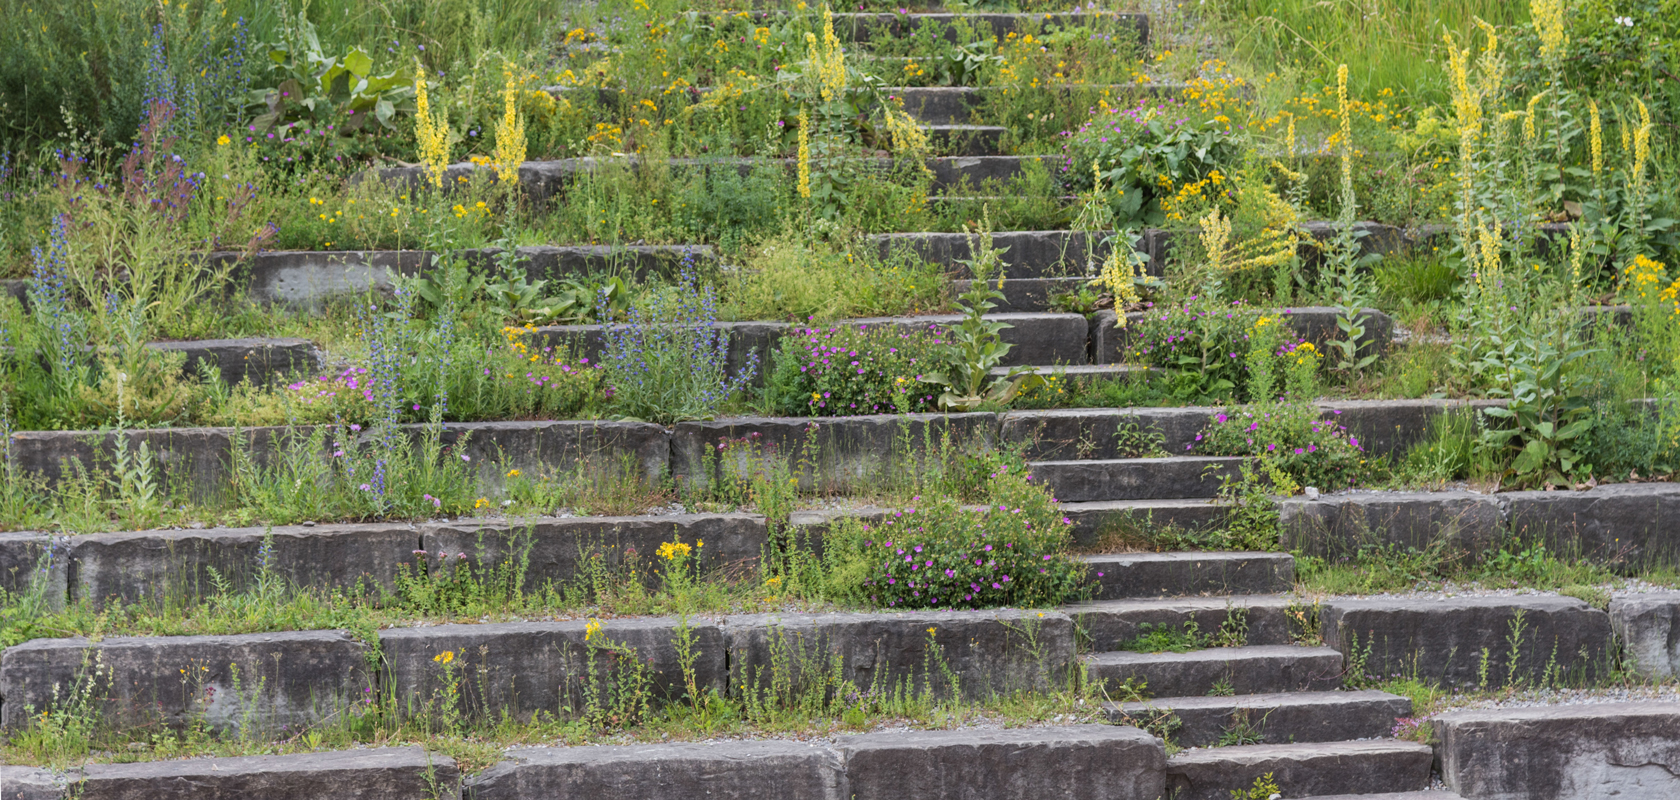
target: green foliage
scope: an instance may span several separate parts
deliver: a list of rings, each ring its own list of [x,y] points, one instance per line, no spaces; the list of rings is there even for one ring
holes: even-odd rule
[[[940,302],[947,281],[937,266],[901,249],[880,260],[871,256],[873,248],[863,241],[842,249],[839,245],[809,242],[792,237],[779,237],[766,242],[728,286],[725,317],[743,320],[792,320],[818,323],[853,317],[888,316],[934,309]]]
[[[954,497],[925,498],[918,507],[905,509],[873,526],[852,522],[841,523],[829,532],[825,547],[837,561],[830,578],[833,592],[876,607],[906,609],[1012,606],[1039,607],[1063,603],[1081,594],[1086,568],[1066,553],[1070,524],[1055,507],[1047,491],[1033,483],[1021,468],[997,471],[985,480],[981,510],[964,510]]]
[[[1299,486],[1310,486],[1328,490],[1357,485],[1373,474],[1374,467],[1355,436],[1331,419],[1322,418],[1318,409],[1306,403],[1291,402],[1255,405],[1219,412],[1201,435],[1194,451],[1205,455],[1246,456],[1264,459]]]
[[[1240,160],[1239,146],[1231,133],[1215,124],[1202,126],[1145,102],[1134,108],[1098,107],[1080,128],[1073,131],[1065,146],[1067,161],[1063,175],[1064,187],[1075,192],[1090,191],[1099,175],[1118,226],[1158,226],[1166,220],[1161,202],[1173,188],[1197,182],[1215,170],[1227,170]]]
[[[920,378],[938,363],[936,356],[940,334],[930,331],[907,331],[891,325],[869,327],[840,325],[829,328],[796,327],[781,339],[768,384],[768,396],[775,414],[798,416],[838,416],[931,411],[937,408],[936,400]]]
[[[250,126],[259,133],[275,132],[284,137],[295,128],[336,131],[336,135],[351,135],[373,123],[394,131],[398,112],[414,112],[414,72],[400,63],[388,72],[374,75],[374,59],[363,47],[351,47],[341,56],[323,55],[316,29],[301,10],[294,19],[283,15],[282,41],[266,48],[268,73],[257,81],[273,87],[253,90],[249,101],[263,110],[252,118]]]

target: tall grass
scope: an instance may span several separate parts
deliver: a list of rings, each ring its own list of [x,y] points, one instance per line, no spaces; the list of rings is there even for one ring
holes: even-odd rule
[[[1216,18],[1227,24],[1235,52],[1260,73],[1298,71],[1309,75],[1333,75],[1338,64],[1349,66],[1349,92],[1360,98],[1375,99],[1385,89],[1414,102],[1443,103],[1447,98],[1444,73],[1437,58],[1444,32],[1450,31],[1462,42],[1474,28],[1473,16],[1501,26],[1529,20],[1528,3],[1505,0],[1217,0],[1208,4]]]

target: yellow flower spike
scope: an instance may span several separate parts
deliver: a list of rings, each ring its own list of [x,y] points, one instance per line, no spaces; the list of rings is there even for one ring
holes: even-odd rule
[[[434,119],[430,105],[424,68],[417,57],[415,82],[416,100],[415,126],[419,154],[434,187],[441,188],[443,175],[448,163],[450,145],[446,110],[439,108]]]

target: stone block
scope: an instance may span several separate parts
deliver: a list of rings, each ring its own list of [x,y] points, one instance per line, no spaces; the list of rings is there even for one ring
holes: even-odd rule
[[[1283,548],[1323,557],[1342,558],[1354,555],[1363,547],[1397,546],[1422,551],[1443,542],[1448,551],[1479,554],[1498,544],[1505,530],[1499,501],[1494,496],[1464,491],[1420,492],[1354,492],[1322,495],[1316,500],[1299,497],[1286,498],[1278,504]]]
[[[552,585],[556,590],[589,579],[589,570],[599,568],[615,572],[635,566],[653,586],[662,576],[662,563],[655,555],[661,543],[677,541],[696,547],[690,562],[707,574],[738,574],[752,567],[768,543],[768,531],[763,516],[736,513],[619,517],[540,518],[490,522],[467,520],[423,524],[422,549],[432,557],[459,561],[461,556],[478,571],[497,569],[522,571],[524,591],[535,592]],[[598,565],[587,563],[598,558]]]
[[[1100,501],[1060,504],[1060,510],[1073,523],[1072,533],[1076,547],[1101,550],[1107,542],[1116,540],[1134,546],[1167,529],[1184,532],[1217,530],[1225,525],[1231,508],[1212,499],[1191,499]]]
[[[17,596],[33,590],[39,591],[52,610],[62,609],[69,598],[68,587],[70,538],[35,532],[0,533],[0,589]]]
[[[1500,401],[1469,401],[1422,399],[1403,400],[1351,400],[1321,401],[1316,404],[1326,418],[1346,428],[1349,435],[1358,439],[1360,448],[1373,455],[1402,457],[1412,446],[1429,438],[1432,427],[1440,416],[1447,413],[1474,414],[1491,405],[1503,405]]]
[[[1110,720],[1118,724],[1138,725],[1171,718],[1169,737],[1179,747],[1214,747],[1228,734],[1238,731],[1261,738],[1257,743],[1332,742],[1388,737],[1397,718],[1410,716],[1413,706],[1409,699],[1379,691],[1331,692],[1292,692],[1224,697],[1184,697],[1119,704],[1110,714]]]
[[[1673,534],[1680,522],[1680,484],[1670,483],[1610,484],[1583,491],[1529,491],[1502,493],[1501,498],[1507,503],[1510,533],[1522,541],[1544,541],[1553,552],[1569,557],[1579,557],[1629,571],[1648,566],[1669,566],[1680,564],[1680,537]]]
[[[798,327],[790,323],[758,321],[718,322],[717,329],[725,340],[725,369],[729,376],[739,375],[752,370],[752,386],[761,385],[773,366],[773,357],[781,338]],[[605,353],[607,337],[604,326],[591,324],[539,326],[528,335],[533,341],[547,347],[565,346],[574,360],[589,359],[590,363],[601,363]]]
[[[1077,627],[1089,641],[1091,649],[1098,652],[1114,650],[1153,629],[1163,628],[1180,629],[1192,621],[1201,635],[1210,635],[1219,631],[1230,620],[1242,627],[1249,645],[1286,645],[1292,642],[1291,622],[1287,613],[1292,601],[1280,596],[1229,596],[1218,597],[1107,600],[1093,601],[1064,606],[1062,610],[1074,619]]]
[[[608,477],[635,480],[654,486],[665,477],[670,452],[669,435],[662,426],[653,423],[609,421],[523,421],[509,422],[448,423],[442,436],[445,447],[465,442],[462,448],[477,466],[480,480],[493,485],[500,482],[508,469],[517,468],[526,473],[564,478],[581,473],[593,477]],[[420,436],[422,425],[405,426],[414,436]]]
[[[1233,791],[1249,789],[1257,778],[1270,773],[1286,797],[1302,798],[1330,794],[1364,795],[1396,791],[1428,789],[1433,754],[1429,745],[1389,740],[1234,746],[1185,751],[1168,760],[1168,796],[1178,800],[1230,800]]]
[[[0,765],[0,796],[10,800],[65,800],[69,793],[69,776],[44,769],[29,767]]]
[[[956,449],[974,452],[990,448],[997,415],[989,413],[877,415],[823,418],[747,417],[677,423],[671,435],[671,473],[678,483],[698,490],[725,474],[750,475],[762,470],[784,470],[798,479],[801,489],[840,493],[876,486],[918,468],[938,452],[947,437]]]
[[[858,691],[894,691],[902,687],[939,696],[952,695],[946,671],[956,676],[962,698],[974,700],[1020,690],[1047,691],[1062,684],[1075,660],[1072,620],[1062,613],[1002,609],[983,611],[936,611],[818,614],[767,614],[730,617],[723,623],[729,651],[730,691],[736,694],[770,692],[776,663],[788,663],[791,675],[783,676],[797,691],[818,680],[838,661],[838,680],[850,683]]]
[[[1435,716],[1432,723],[1439,738],[1440,773],[1447,786],[1470,800],[1594,800],[1613,797],[1619,800],[1666,800],[1680,796],[1680,703],[1649,701],[1456,711]]]
[[[613,687],[626,685],[625,661],[631,649],[648,678],[652,704],[686,701],[688,689],[678,646],[682,636],[677,619],[635,618],[603,620],[591,638],[588,620],[444,625],[381,631],[381,647],[385,662],[384,691],[393,695],[403,716],[430,716],[442,710],[446,674],[436,659],[446,651],[460,683],[459,713],[495,718],[505,713],[524,721],[539,713],[566,718],[585,712],[591,685],[601,698],[611,699]],[[708,621],[692,620],[687,632],[696,689],[701,693],[726,690],[725,648],[721,629]]]
[[[1091,333],[1093,362],[1098,363],[1125,363],[1134,359],[1128,358],[1128,350],[1132,345],[1132,332],[1151,313],[1159,315],[1163,312],[1130,312],[1126,326],[1120,326],[1114,310],[1103,310],[1095,316],[1095,328]],[[1299,307],[1278,310],[1295,335],[1323,349],[1325,344],[1340,337],[1336,323],[1337,311],[1329,307]],[[1378,309],[1363,309],[1358,319],[1365,327],[1365,340],[1360,354],[1385,354],[1390,346],[1394,327],[1392,318]]]
[[[260,302],[292,305],[304,308],[320,308],[330,298],[370,291],[389,291],[392,287],[391,274],[396,273],[413,276],[429,270],[435,264],[435,254],[427,251],[409,250],[405,251],[267,251],[248,256],[242,253],[211,253],[211,261],[238,261],[234,274],[246,280],[250,299]]]
[[[1091,261],[1098,263],[1109,253],[1106,243],[1098,243],[1093,247],[1088,234],[1080,231],[1002,231],[993,234],[993,246],[1004,250],[1001,256],[1005,269],[1006,284],[1009,279],[1050,278],[1088,275]],[[962,262],[972,259],[974,238],[966,233],[917,233],[874,234],[868,237],[876,246],[882,258],[889,258],[895,250],[909,252],[922,259],[939,264],[956,273],[957,277],[973,278]]]
[[[1091,577],[1099,586],[1096,599],[1111,599],[1202,595],[1248,595],[1287,592],[1293,588],[1294,562],[1290,554],[1270,552],[1179,551],[1156,553],[1120,553],[1083,556]]]
[[[1334,599],[1321,612],[1324,641],[1350,655],[1350,669],[1362,666],[1366,675],[1414,677],[1451,686],[1471,686],[1486,685],[1584,683],[1606,673],[1613,666],[1614,654],[1609,615],[1573,598],[1541,595],[1441,598],[1437,599]]]
[[[201,340],[148,343],[147,348],[166,353],[182,353],[186,357],[184,368],[189,376],[199,376],[202,364],[217,368],[222,380],[231,386],[247,380],[259,386],[297,376],[307,376],[321,368],[320,354],[312,341],[299,338],[246,338],[242,339]]]
[[[1004,366],[1034,366],[1089,364],[1086,344],[1089,327],[1084,315],[1068,313],[989,313],[984,316],[989,321],[999,322],[1011,326],[999,332],[1000,339],[1012,347],[1000,363]],[[859,318],[847,320],[845,324],[863,327],[891,326],[905,330],[946,329],[960,322],[963,316],[956,314],[918,316]]]
[[[1063,461],[1036,461],[1029,465],[1035,478],[1042,481],[1059,500],[1065,502],[1082,502],[1112,500],[1210,498],[1217,495],[1223,479],[1237,479],[1243,458],[1237,457],[1206,457],[1174,456],[1170,457]]]
[[[1218,688],[1239,695],[1332,690],[1340,684],[1343,672],[1343,656],[1330,648],[1284,646],[1219,647],[1183,652],[1144,653],[1117,651],[1099,653],[1087,660],[1087,670],[1091,678],[1117,685],[1128,681],[1141,682],[1148,696],[1177,698],[1208,695]]]
[[[95,643],[85,638],[38,639],[8,648],[0,656],[0,726],[13,731],[26,727],[30,713],[45,710],[85,681],[92,681],[93,697],[104,698],[96,712],[112,727],[181,726],[200,719],[214,730],[238,730],[246,718],[264,732],[310,725],[348,712],[351,707],[373,702],[374,682],[368,671],[368,647],[338,631],[306,631],[219,636],[109,637]]]
[[[71,567],[70,598],[99,609],[110,604],[194,602],[216,593],[212,570],[227,582],[228,591],[241,592],[254,586],[266,562],[271,574],[288,584],[326,590],[363,588],[369,591],[392,590],[398,564],[410,559],[421,535],[407,523],[360,524],[106,533],[77,536],[67,540]],[[265,538],[273,547],[264,553]]]
[[[314,753],[90,765],[75,772],[79,779],[73,796],[82,800],[160,800],[164,798],[191,797],[195,800],[313,800],[317,798],[347,798],[351,800],[432,800],[456,796],[461,777],[452,759],[440,754],[429,754],[417,746]]]
[[[1006,280],[1001,288],[1004,297],[995,310],[1000,313],[1023,312],[1029,313],[1050,311],[1050,300],[1058,295],[1076,292],[1089,283],[1090,278],[1084,277],[1066,278],[1023,278]],[[951,281],[951,293],[960,296],[971,288],[974,282],[971,278]]]
[[[553,798],[588,798],[636,800],[766,800],[847,800],[842,761],[837,753],[825,747],[790,741],[727,741],[702,744],[665,744],[555,748],[519,748],[508,751],[506,759],[470,780],[463,795],[470,800],[549,800]]]
[[[1158,448],[1168,453],[1181,453],[1207,425],[1217,409],[1210,407],[1175,408],[1069,409],[1006,412],[1000,419],[999,442],[1024,446],[1026,457],[1033,460],[1114,459],[1144,455],[1145,451]]]
[[[1135,728],[1106,725],[1083,725],[1063,727],[882,733],[840,737],[836,746],[844,755],[848,789],[853,800],[896,800],[900,798],[938,798],[942,800],[1035,800],[1054,797],[1069,800],[1158,800],[1164,789],[1165,752],[1155,738]]]
[[[1653,592],[1649,593],[1620,593],[1612,597],[1608,611],[1613,630],[1622,644],[1626,658],[1637,673],[1652,680],[1671,680],[1680,674],[1680,592]]]

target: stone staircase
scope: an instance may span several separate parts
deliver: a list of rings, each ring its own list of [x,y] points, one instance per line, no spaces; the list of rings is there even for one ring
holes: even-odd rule
[[[1112,696],[1125,685],[1146,698],[1107,703],[1104,709],[1111,723],[1144,727],[1181,749],[1167,760],[1167,795],[1178,800],[1227,800],[1232,790],[1248,790],[1258,778],[1270,774],[1287,797],[1452,798],[1454,794],[1410,794],[1429,790],[1432,758],[1430,746],[1388,738],[1397,718],[1412,715],[1410,699],[1378,691],[1343,691],[1344,653],[1317,642],[1311,618],[1283,594],[1293,589],[1293,557],[1280,553],[1178,552],[1086,556],[1101,585],[1096,599],[1064,608],[1093,649],[1084,662],[1089,677],[1106,682]],[[1212,644],[1207,633],[1227,646],[1206,646],[1174,652],[1140,652],[1118,649],[1151,630],[1203,631],[1199,645]]]

